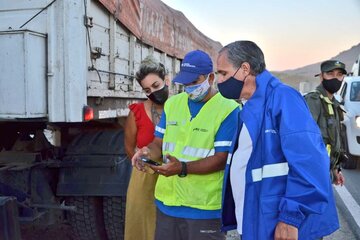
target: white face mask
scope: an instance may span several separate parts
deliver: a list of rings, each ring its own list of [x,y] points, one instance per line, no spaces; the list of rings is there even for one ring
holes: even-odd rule
[[[208,76],[205,81],[199,84],[190,86],[186,86],[184,90],[188,95],[190,100],[194,101],[195,102],[199,102],[203,100],[208,93],[210,89],[210,85],[208,80],[209,76]]]

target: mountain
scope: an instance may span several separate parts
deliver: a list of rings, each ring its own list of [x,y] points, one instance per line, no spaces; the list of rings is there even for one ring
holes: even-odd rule
[[[307,65],[296,69],[281,71],[272,71],[273,74],[281,79],[285,83],[297,89],[299,89],[300,82],[308,82],[310,90],[314,88],[319,83],[319,79],[313,76],[320,71],[320,67],[321,61],[313,64]],[[360,43],[347,50],[341,52],[337,55],[330,59],[335,59],[345,63],[347,72],[350,72],[353,65],[355,61],[358,57],[360,53]]]

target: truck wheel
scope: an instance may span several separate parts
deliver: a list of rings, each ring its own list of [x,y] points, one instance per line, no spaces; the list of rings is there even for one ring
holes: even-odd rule
[[[107,240],[106,235],[105,228],[103,220],[102,201],[102,197],[70,197],[66,199],[67,205],[76,206],[76,212],[69,212],[68,217],[72,230],[72,235],[75,240]]]
[[[350,154],[349,151],[348,145],[346,132],[346,128],[344,128],[345,130],[342,136],[343,136],[343,139],[344,147],[349,158],[345,163],[341,163],[342,168],[347,169],[356,169],[357,165],[357,161],[356,157]]]
[[[109,240],[123,240],[124,238],[125,213],[126,197],[124,196],[122,197],[104,197],[104,216],[105,226],[107,234]]]

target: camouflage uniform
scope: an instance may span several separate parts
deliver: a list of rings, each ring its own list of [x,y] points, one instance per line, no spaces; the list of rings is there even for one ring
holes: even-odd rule
[[[334,97],[330,100],[327,96],[326,91],[321,83],[316,89],[316,90],[305,95],[305,99],[308,105],[313,117],[317,123],[321,131],[322,136],[330,157],[330,164],[331,170],[338,168],[340,163],[339,158],[342,153],[344,153],[342,146],[341,137],[340,135],[341,131],[341,122],[343,119],[343,111],[342,107],[338,101]]]

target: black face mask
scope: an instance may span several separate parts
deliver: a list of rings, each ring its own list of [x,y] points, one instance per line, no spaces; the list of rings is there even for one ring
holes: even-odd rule
[[[330,93],[333,94],[339,90],[341,86],[342,82],[343,81],[341,81],[336,78],[331,78],[333,79],[323,79],[322,84],[325,89],[326,90]]]
[[[148,95],[147,96],[150,100],[157,104],[161,104],[160,105],[164,104],[168,97],[169,93],[168,87],[165,83],[164,87],[156,91],[155,91]]]
[[[218,83],[218,87],[219,91],[223,97],[230,99],[236,99],[236,100],[240,98],[240,95],[243,88],[244,82],[242,81],[240,81],[233,77],[230,77],[229,79],[221,83]]]

